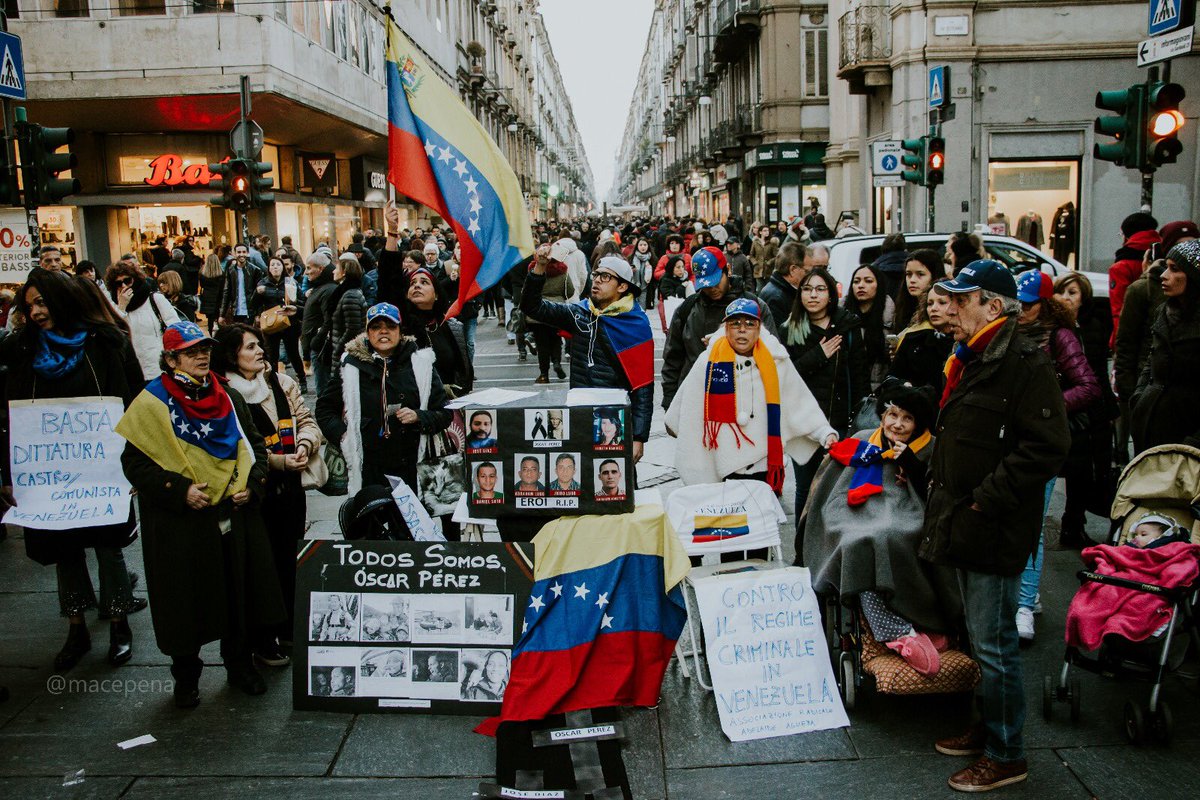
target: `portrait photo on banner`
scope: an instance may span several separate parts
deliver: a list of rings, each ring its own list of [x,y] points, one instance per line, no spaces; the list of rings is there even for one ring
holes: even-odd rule
[[[519,497],[526,496],[544,496],[546,492],[545,478],[546,472],[545,466],[546,458],[544,454],[534,453],[519,453],[514,456],[514,468],[516,476],[513,489],[515,495]]]
[[[594,449],[598,451],[619,451],[624,449],[625,435],[625,408],[613,407],[603,407],[593,410],[593,439]]]
[[[541,442],[543,446],[554,446],[569,438],[569,416],[564,409],[526,409],[524,413],[525,417],[525,438],[533,443],[536,448]]]
[[[467,414],[467,428],[465,446],[466,452],[470,454],[496,454],[499,449],[499,432],[497,428],[495,409],[472,409]]]
[[[310,627],[310,641],[323,642],[358,641],[359,635],[360,594],[325,592],[311,592]]]
[[[503,463],[498,460],[481,460],[470,462],[469,468],[472,486],[471,502],[477,505],[487,505],[502,504],[504,500],[504,493],[501,489],[504,485],[504,470]]]

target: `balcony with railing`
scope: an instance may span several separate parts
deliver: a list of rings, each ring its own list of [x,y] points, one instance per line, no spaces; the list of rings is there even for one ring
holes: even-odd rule
[[[712,40],[712,53],[716,63],[733,63],[745,54],[752,42],[758,38],[761,28],[759,13],[761,4],[759,0],[717,0],[713,29],[716,35]]]
[[[843,15],[839,21],[839,66],[838,77],[849,82],[851,94],[868,94],[874,87],[889,86],[892,82],[890,60],[892,54],[891,19],[887,4],[883,2],[870,2],[852,9]]]

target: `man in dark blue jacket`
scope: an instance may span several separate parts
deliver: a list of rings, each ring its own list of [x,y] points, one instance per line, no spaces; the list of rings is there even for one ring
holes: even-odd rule
[[[630,392],[633,437],[632,454],[635,462],[642,457],[644,444],[649,438],[653,408],[653,342],[648,320],[635,299],[639,291],[633,283],[632,269],[626,260],[614,256],[601,259],[592,274],[592,285],[589,298],[573,304],[549,302],[541,298],[549,260],[549,245],[540,245],[523,288],[520,310],[527,316],[571,334],[571,388],[621,388]]]

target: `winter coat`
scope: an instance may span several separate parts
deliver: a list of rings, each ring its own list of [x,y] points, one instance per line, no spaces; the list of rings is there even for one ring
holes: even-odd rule
[[[365,331],[367,306],[359,284],[346,278],[330,299],[328,324],[333,357],[338,359],[349,341]]]
[[[166,327],[176,322],[181,321],[181,317],[165,296],[154,290],[144,302],[134,308],[132,303],[124,312],[114,305],[115,312],[124,318],[130,327],[134,353],[141,367],[146,382],[161,374],[159,363],[163,349],[162,338]]]
[[[1158,231],[1148,230],[1133,234],[1116,253],[1117,260],[1109,269],[1110,285],[1109,300],[1113,322],[1113,330],[1109,345],[1110,349],[1115,347],[1122,309],[1126,292],[1129,286],[1142,275],[1144,255],[1151,245],[1162,241]]]
[[[577,293],[568,274],[564,272],[558,275],[546,275],[544,281],[541,292],[541,297],[544,301],[561,304],[566,303],[569,297]],[[530,324],[542,324],[534,315],[530,315],[526,321]]]
[[[278,282],[273,281],[267,277],[263,277],[258,283],[251,303],[252,317],[256,317],[266,310],[286,305],[296,305],[297,288],[293,279],[286,277]],[[258,289],[262,289],[261,293]]]
[[[945,364],[954,346],[953,338],[949,335],[937,332],[930,326],[908,330],[902,334],[888,375],[917,387],[928,386],[933,388],[936,396],[940,397],[945,381],[944,370]]]
[[[277,379],[287,401],[288,408],[282,410],[293,422],[293,434],[296,447],[304,445],[311,457],[318,458],[322,440],[322,434],[311,411],[305,402],[295,379],[282,372],[275,372],[273,377]],[[273,429],[258,432],[264,438],[276,432],[281,410],[276,407],[274,392],[269,382],[268,372],[263,371],[252,381],[245,380],[240,374],[231,373],[226,376],[230,386],[236,390],[249,405],[259,406],[272,421]],[[276,472],[284,470],[284,455],[267,452],[269,471]]]
[[[643,290],[653,278],[654,269],[656,262],[652,252],[645,254],[644,258],[639,256],[635,251],[629,259],[633,273],[633,282],[639,290]]]
[[[829,325],[818,334],[815,329],[802,345],[787,345],[790,356],[800,375],[813,394],[830,424],[841,433],[846,432],[862,400],[869,392],[869,366],[859,318],[845,308],[835,307]],[[839,335],[843,337],[842,344],[832,358],[826,357],[821,342]],[[786,327],[782,334],[787,336]]]
[[[1121,312],[1120,325],[1116,335],[1113,361],[1117,394],[1124,401],[1129,401],[1135,392],[1142,367],[1148,361],[1152,340],[1151,328],[1158,310],[1166,300],[1161,288],[1161,275],[1163,270],[1161,266],[1148,271],[1131,284],[1126,292]]]
[[[770,271],[768,280],[764,283],[760,281],[759,296],[768,307],[777,324],[782,326],[789,318],[798,290],[778,274]]]
[[[467,346],[465,328],[457,319],[450,319],[417,333],[415,337],[419,348],[432,347],[435,359],[434,365],[448,397],[452,399],[470,393],[473,387],[474,376],[473,367]]]
[[[253,316],[253,306],[256,287],[265,274],[265,269],[261,269],[253,263],[252,258],[248,258],[245,268],[239,270],[235,261],[230,263],[226,270],[226,282],[223,294],[224,306],[220,315],[230,321],[236,314],[237,310],[239,274],[245,296],[248,316]]]
[[[222,313],[224,292],[227,280],[223,274],[214,278],[203,277],[199,278],[201,292],[200,297],[200,311],[206,318],[215,320]]]
[[[733,276],[739,278],[743,281],[744,285],[752,289],[758,285],[756,279],[753,266],[746,254],[740,252],[736,254],[726,253],[729,272]],[[776,316],[777,321],[781,319]]]
[[[667,265],[673,256],[679,255],[683,257],[688,280],[692,280],[693,276],[691,266],[691,254],[684,252],[673,254],[668,254],[661,257],[655,267],[654,272],[654,276],[655,280],[661,280],[666,272]]]
[[[181,294],[196,295],[199,290],[199,272],[202,264],[197,264],[195,258],[185,257],[184,264],[173,260],[157,270],[159,276],[168,271],[173,271],[180,275],[182,287]]]
[[[314,359],[330,364],[334,358],[330,340],[331,299],[338,286],[332,279],[331,270],[327,269],[309,286],[305,301],[305,310],[301,330],[301,341],[302,351],[311,353]]]
[[[429,349],[417,350],[415,340],[406,336],[395,353],[386,360],[373,351],[364,332],[350,341],[316,404],[316,420],[328,441],[338,444],[347,461],[351,496],[364,486],[375,485],[391,488],[386,475],[400,477],[415,491],[420,438],[444,430],[451,422],[451,413],[444,408],[448,400],[433,365],[433,353]],[[402,425],[393,413],[384,417],[385,407],[408,407],[418,414],[418,423]],[[380,395],[386,365],[386,398]]]
[[[378,269],[372,269],[364,274],[362,281],[362,291],[368,308],[374,305],[378,302]]]
[[[653,397],[654,387],[652,383],[633,390],[613,346],[603,328],[594,318],[585,301],[577,304],[552,303],[542,299],[542,291],[547,276],[530,273],[526,274],[520,309],[527,316],[571,334],[569,342],[571,362],[570,388],[618,388],[630,391],[633,439],[642,442],[648,442],[653,411]]]
[[[706,349],[703,339],[722,327],[725,309],[734,299],[747,298],[764,305],[759,297],[746,289],[739,278],[730,277],[727,293],[720,300],[713,300],[701,290],[687,298],[677,311],[671,321],[664,350],[661,372],[663,392],[663,408],[669,407],[677,389],[695,362]],[[763,309],[762,327],[778,337],[778,326],[769,308]]]
[[[1068,328],[1061,327],[1054,330],[1047,344],[1046,349],[1054,364],[1064,396],[1064,402],[1068,416],[1088,409],[1096,404],[1102,397],[1099,381],[1089,365],[1080,340],[1076,334]]]
[[[1200,406],[1200,312],[1194,311],[1189,319],[1181,319],[1172,305],[1164,304],[1156,312],[1151,328],[1152,343],[1149,357],[1143,365],[1131,403],[1131,430],[1137,452],[1161,444],[1180,443],[1200,448],[1200,424],[1196,413]]]
[[[1063,398],[1051,360],[1041,348],[1017,332],[1017,320],[1008,319],[981,355],[970,362],[939,415],[926,515],[919,555],[930,561],[982,573],[1015,576],[1023,570],[1041,535],[1045,486],[1057,474],[1068,453],[1071,441]]]
[[[738,356],[737,361],[751,363],[737,375],[738,416],[748,417],[740,432],[729,426],[723,426],[717,436],[717,446],[710,450],[703,443],[704,430],[705,386],[709,361],[714,347],[724,336],[723,328],[712,336],[704,353],[691,367],[666,413],[665,425],[676,434],[675,465],[684,484],[689,485],[719,482],[737,473],[759,472],[766,469],[768,434],[767,408],[762,376],[752,359]],[[801,463],[806,463],[834,431],[823,415],[816,400],[792,365],[786,349],[772,333],[764,330],[759,336],[776,365],[780,394],[780,434],[785,454]]]
[[[186,499],[191,480],[182,474],[166,471],[133,444],[127,444],[122,456],[123,471],[137,493],[146,581],[157,645],[167,656],[195,655],[204,644],[243,632],[230,629],[230,620],[242,620],[250,630],[284,622],[286,615],[261,509],[268,471],[267,452],[244,399],[234,390],[228,390],[239,424],[249,439],[254,457],[247,487],[253,498],[242,507],[234,507],[231,499],[198,511],[187,507]],[[220,520],[228,517],[232,529],[222,534]],[[233,565],[227,564],[227,552],[233,555]]]
[[[680,279],[670,274],[663,276],[659,282],[658,289],[658,294],[660,298],[686,298],[688,295],[687,291],[688,283],[686,278]]]
[[[173,301],[168,298],[168,301],[175,310],[181,320],[196,321],[196,315],[199,305],[199,301],[196,296],[187,294],[179,294]]]
[[[760,238],[755,238],[749,249],[749,257],[754,266],[754,276],[760,282],[772,274],[775,259],[778,254],[779,247],[777,242],[771,237],[765,242]]]

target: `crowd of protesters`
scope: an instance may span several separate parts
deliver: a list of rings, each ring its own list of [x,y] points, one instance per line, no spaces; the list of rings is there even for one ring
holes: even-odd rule
[[[828,239],[862,234],[847,221],[832,231],[818,211],[773,225],[680,218],[544,222],[534,225],[535,252],[448,319],[462,280],[461,249],[449,228],[402,229],[394,206],[386,209],[384,230],[356,234],[343,253],[322,243],[307,256],[260,236],[201,258],[182,249],[157,253],[149,263],[128,255],[101,272],[84,261],[68,272],[52,246],[12,299],[0,345],[7,399],[116,396],[134,421],[156,397],[246,432],[200,474],[164,455],[154,424],[125,423],[124,470],[137,492],[149,603],[158,647],[171,658],[177,706],[199,703],[200,647],[219,639],[229,683],[252,695],[267,691],[256,666],[286,666],[293,620],[295,546],[307,528],[305,492],[323,480],[322,447],[344,456],[350,492],[390,490],[389,474],[417,487],[419,464],[455,451],[448,400],[473,391],[478,325],[495,319],[521,363],[536,355],[539,385],[569,378],[571,387],[620,388],[630,392],[632,460],[641,460],[650,436],[657,382],[679,474],[686,484],[760,479],[781,496],[789,461],[794,479],[795,553],[821,583],[843,537],[844,507],[883,493],[904,512],[854,536],[897,538],[896,569],[934,569],[922,578],[943,603],[919,607],[899,601],[876,582],[877,564],[844,590],[858,600],[875,636],[925,675],[937,673],[938,653],[961,624],[982,670],[979,725],[936,744],[941,752],[982,756],[950,780],[955,789],[978,790],[1015,783],[1027,774],[1021,735],[1024,713],[1018,644],[1034,639],[1049,501],[1058,477],[1066,478],[1059,547],[1086,546],[1086,512],[1104,513],[1119,467],[1135,453],[1160,444],[1200,445],[1193,409],[1200,403],[1200,246],[1194,222],[1160,223],[1141,211],[1125,219],[1106,309],[1083,274],[1012,273],[971,234],[954,234],[943,251],[910,250],[902,234],[885,236],[877,259],[857,265],[844,287],[830,274]],[[25,536],[30,557],[57,568],[60,609],[69,631],[54,668],[69,670],[91,649],[84,613],[94,607],[110,622],[109,663],[127,663],[135,645],[125,616],[145,608],[121,552],[134,534],[130,524]],[[641,373],[618,360],[612,337],[651,339],[655,328],[663,338],[661,373]],[[537,525],[510,521],[499,531],[505,540],[531,539]],[[92,587],[84,556],[90,548],[100,565],[99,597]],[[443,518],[446,538],[458,539],[457,528]],[[6,468],[3,502],[13,502]]]

